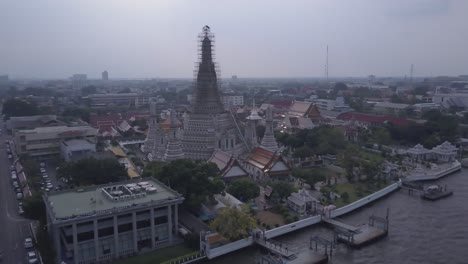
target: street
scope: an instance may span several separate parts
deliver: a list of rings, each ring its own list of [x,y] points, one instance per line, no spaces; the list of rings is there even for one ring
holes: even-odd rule
[[[12,162],[8,158],[6,151],[5,140],[9,139],[9,137],[3,133],[0,137],[0,188],[1,194],[0,213],[0,249],[3,253],[3,263],[19,264],[25,263],[26,259],[26,252],[23,243],[25,237],[32,237],[29,226],[30,221],[19,216],[17,199],[11,183],[10,167]],[[0,120],[0,128],[4,128],[4,122]]]

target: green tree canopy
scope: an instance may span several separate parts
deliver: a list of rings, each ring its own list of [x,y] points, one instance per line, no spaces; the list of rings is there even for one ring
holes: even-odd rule
[[[292,192],[296,191],[296,190],[293,185],[287,182],[281,181],[277,181],[267,184],[273,189],[273,193],[279,194],[278,195],[281,200],[289,196]]]
[[[210,228],[216,230],[222,236],[227,239],[231,241],[235,241],[249,236],[249,232],[256,227],[256,223],[253,217],[242,211],[235,208],[223,208],[220,212],[217,218],[210,224]]]
[[[228,186],[227,191],[229,193],[240,200],[244,202],[257,197],[260,193],[260,189],[256,183],[252,180],[248,178],[242,178],[234,181]]]
[[[296,168],[292,170],[292,175],[297,178],[303,179],[305,183],[306,183],[312,187],[318,182],[326,180],[326,176],[319,172],[319,171],[312,169],[300,169]]]
[[[5,118],[21,116],[29,116],[36,115],[40,114],[37,106],[36,103],[25,100],[17,99],[10,99],[4,102],[2,112],[5,116]]]
[[[89,108],[81,107],[68,107],[62,112],[62,116],[67,116],[80,118],[85,121],[88,122],[89,122],[91,112]]]
[[[176,190],[185,197],[185,203],[189,208],[196,209],[208,198],[210,198],[215,194],[222,192],[224,189],[224,185],[217,176],[220,171],[214,163],[201,162],[185,159],[180,159],[168,163],[152,162],[144,169],[143,176],[152,176]]]
[[[71,182],[77,185],[89,185],[104,184],[112,182],[116,182],[124,180],[128,177],[125,167],[121,164],[115,159],[105,159],[85,158],[87,159],[82,159],[76,162],[65,163],[58,171],[59,176],[64,177],[71,177]]]
[[[25,198],[23,202],[24,216],[29,219],[38,220],[45,216],[45,205],[43,200],[40,194],[36,192],[31,196]]]
[[[81,88],[81,93],[83,96],[87,96],[88,95],[97,93],[97,90],[95,86],[91,85],[90,86],[86,86]]]
[[[302,146],[294,150],[293,155],[293,157],[298,158],[306,158],[311,156],[314,155],[313,151],[310,147],[306,146]]]

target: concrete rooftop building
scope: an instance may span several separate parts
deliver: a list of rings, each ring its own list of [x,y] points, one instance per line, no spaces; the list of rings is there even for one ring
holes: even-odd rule
[[[178,205],[182,203],[184,199],[181,195],[154,179],[150,178],[144,180],[123,182],[98,186],[85,187],[77,189],[54,192],[44,195],[47,213],[47,221],[50,236],[57,254],[56,264],[62,262],[79,264],[98,263],[136,254],[145,251],[157,249],[181,241],[177,238],[178,222]]]

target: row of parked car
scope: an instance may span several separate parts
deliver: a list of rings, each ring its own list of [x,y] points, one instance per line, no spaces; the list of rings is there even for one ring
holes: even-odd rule
[[[17,200],[18,200],[18,212],[21,216],[24,213],[22,201],[23,197],[22,187],[17,174],[15,167],[13,165],[9,167],[11,168],[10,169],[12,186],[15,192]],[[5,141],[8,156],[11,161],[13,157],[10,146],[9,141]]]
[[[37,255],[36,252],[32,238],[28,237],[29,238],[25,238],[24,242],[24,246],[27,253],[26,256],[26,258],[29,264],[35,264],[39,263],[39,260]]]

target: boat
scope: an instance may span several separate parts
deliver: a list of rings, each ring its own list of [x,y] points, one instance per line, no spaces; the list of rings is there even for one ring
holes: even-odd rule
[[[447,190],[447,186],[445,186],[445,188],[439,185],[431,185],[424,189],[423,194],[421,194],[421,198],[424,199],[428,200],[433,201],[447,197],[453,195],[453,191],[449,190]]]

